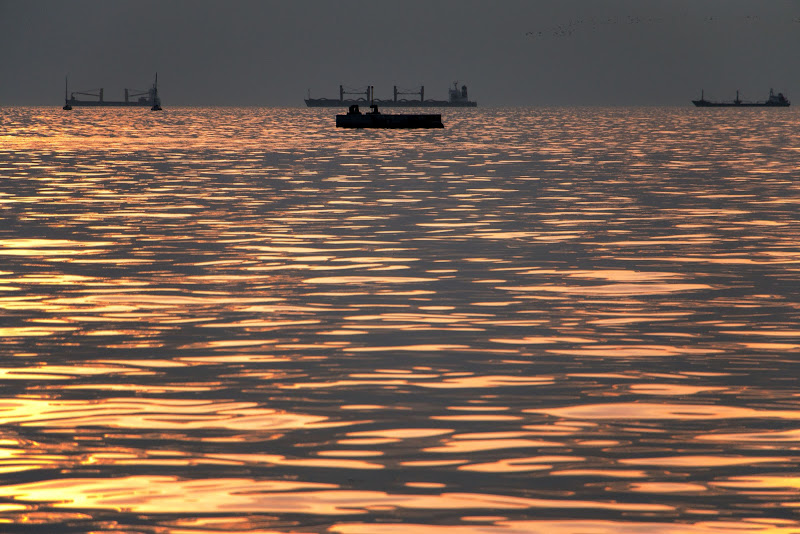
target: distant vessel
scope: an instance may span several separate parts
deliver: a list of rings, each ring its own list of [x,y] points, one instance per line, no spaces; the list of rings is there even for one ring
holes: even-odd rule
[[[357,104],[353,104],[346,115],[336,115],[336,126],[344,128],[380,128],[401,129],[424,128],[444,128],[440,114],[384,114],[379,111],[377,104],[370,105],[371,111],[363,114]]]
[[[424,86],[421,86],[419,91],[399,91],[397,86],[394,86],[393,99],[389,100],[374,99],[373,85],[363,90],[352,92],[346,91],[344,86],[340,85],[339,90],[340,94],[339,99],[323,98],[310,98],[310,92],[305,102],[308,107],[342,107],[354,105],[367,105],[371,103],[385,107],[477,107],[477,102],[469,100],[466,84],[459,89],[458,82],[454,82],[454,87],[449,90],[449,100],[433,100],[424,98]],[[419,95],[418,99],[397,98],[407,95]],[[352,96],[359,95],[358,98],[345,98],[346,95]]]
[[[154,82],[151,88],[146,91],[129,91],[129,89],[124,89],[124,101],[109,101],[104,99],[104,88],[69,93],[68,88],[68,80],[65,85],[65,101],[64,110],[71,110],[73,106],[86,107],[149,107],[154,111],[162,110],[161,103],[157,87],[157,73],[156,73]],[[74,95],[80,95],[93,97],[98,100],[79,100]]]
[[[785,97],[782,93],[774,94],[773,89],[770,89],[769,98],[765,101],[742,101],[739,97],[739,91],[736,92],[736,99],[733,101],[727,101],[717,102],[705,100],[703,91],[701,91],[701,99],[692,101],[695,106],[700,107],[786,107],[790,106],[790,102]]]

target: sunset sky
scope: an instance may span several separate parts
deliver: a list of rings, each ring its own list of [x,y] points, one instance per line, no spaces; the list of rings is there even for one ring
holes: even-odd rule
[[[420,1],[304,0],[288,2],[243,0],[232,2],[193,0],[117,2],[100,1],[0,0],[0,105],[57,105],[62,101],[65,74],[73,90],[104,87],[106,99],[122,99],[123,88],[147,88],[157,70],[164,105],[300,106],[310,88],[313,97],[337,97],[339,84],[354,87],[374,84],[377,97],[389,98],[393,85],[411,89],[424,85],[427,98],[445,98],[453,80],[469,85],[470,96],[482,105],[686,105],[704,89],[708,98],[732,99],[737,88],[745,99],[765,99],[771,86],[796,99],[800,93],[800,73],[795,66],[800,37],[800,2],[787,0],[629,1],[570,0],[566,1]]]

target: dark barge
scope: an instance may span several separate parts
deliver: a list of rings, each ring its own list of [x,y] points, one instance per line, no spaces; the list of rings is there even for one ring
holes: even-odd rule
[[[361,112],[358,105],[354,104],[349,107],[348,113],[344,115],[336,115],[336,126],[343,128],[379,128],[402,129],[431,128],[444,128],[440,114],[385,114],[380,112],[377,104],[370,105],[371,111],[366,113]]]

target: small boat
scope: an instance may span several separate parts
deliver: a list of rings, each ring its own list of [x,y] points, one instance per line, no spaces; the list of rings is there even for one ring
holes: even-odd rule
[[[70,105],[68,93],[68,77],[65,77],[65,104],[62,109],[65,110],[72,110],[72,106]]]
[[[748,101],[744,101],[739,98],[739,91],[736,92],[736,97],[734,101],[723,101],[721,102],[709,101],[704,98],[704,92],[701,90],[701,99],[692,101],[695,106],[700,107],[786,107],[790,106],[789,100],[781,93],[775,95],[772,89],[770,89],[769,98],[765,101],[756,102]]]
[[[163,109],[160,105],[160,98],[158,97],[157,86],[157,72],[155,75],[155,80],[154,84],[152,88],[152,100],[153,106],[151,107],[151,111],[160,111]]]
[[[336,126],[343,128],[385,128],[400,129],[423,128],[444,128],[440,114],[385,114],[380,112],[377,105],[370,105],[371,111],[363,113],[359,110],[359,105],[350,105],[348,113],[344,115],[336,115]]]

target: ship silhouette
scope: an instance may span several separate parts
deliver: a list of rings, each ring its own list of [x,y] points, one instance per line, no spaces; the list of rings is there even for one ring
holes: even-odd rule
[[[157,72],[153,84],[147,91],[141,91],[124,89],[124,100],[120,101],[113,101],[105,100],[103,88],[69,92],[68,87],[68,78],[65,82],[65,101],[64,110],[71,110],[74,106],[83,107],[149,107],[154,111],[161,110],[161,101],[158,94],[157,81]],[[75,95],[88,96],[95,99],[82,100],[78,99]]]
[[[350,90],[341,85],[339,87],[339,98],[310,98],[310,92],[305,102],[308,107],[348,107],[354,105],[366,106],[374,103],[382,107],[477,107],[477,102],[469,100],[467,86],[463,84],[459,90],[458,82],[454,82],[453,88],[449,89],[449,100],[439,100],[425,99],[425,87],[421,85],[419,91],[403,91],[394,86],[393,99],[374,99],[374,85],[358,90]],[[403,97],[417,94],[420,98],[408,99]],[[357,98],[345,98],[345,96],[357,96]]]
[[[701,99],[697,100],[692,100],[693,104],[698,107],[787,107],[791,104],[781,92],[775,95],[773,89],[770,89],[768,100],[759,102],[747,101],[740,100],[738,89],[735,100],[731,101],[724,101],[718,102],[705,100],[704,95],[704,91],[701,91]]]

